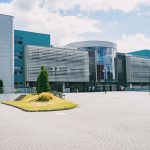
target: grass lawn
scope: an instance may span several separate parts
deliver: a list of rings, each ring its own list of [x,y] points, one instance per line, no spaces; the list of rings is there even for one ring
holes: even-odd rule
[[[48,101],[43,102],[39,101],[37,101],[38,97],[38,95],[34,95],[30,94],[26,96],[25,97],[18,101],[13,101],[15,100],[11,101],[3,102],[3,104],[5,104],[13,106],[21,109],[25,111],[47,111],[62,110],[74,108],[78,106],[78,105],[63,99],[57,97],[53,95],[53,99]]]

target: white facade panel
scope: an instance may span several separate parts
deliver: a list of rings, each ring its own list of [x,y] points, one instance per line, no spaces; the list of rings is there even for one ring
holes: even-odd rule
[[[3,80],[4,87],[4,91],[7,92],[11,92],[13,90],[14,86],[14,39],[13,41],[14,37],[13,22],[13,18],[12,16],[2,15],[0,13],[0,80]]]
[[[150,67],[150,59],[146,58],[138,57],[131,56],[127,56],[126,59],[126,70],[127,82],[131,82],[138,83],[138,82],[145,83],[149,83],[149,79]]]
[[[54,48],[47,47],[33,46],[27,45],[25,48],[24,54],[25,60],[25,80],[28,82],[34,82],[36,81],[42,65],[45,66],[48,72],[49,76],[49,81],[54,82],[89,82],[89,59],[88,52],[75,50],[74,49],[60,48]],[[55,68],[57,67],[58,69]]]

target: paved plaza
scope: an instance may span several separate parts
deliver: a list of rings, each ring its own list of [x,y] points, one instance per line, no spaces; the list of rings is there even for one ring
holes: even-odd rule
[[[0,104],[0,150],[150,150],[150,97],[148,92],[114,92],[106,94],[100,93],[82,93],[66,94],[66,98],[71,101],[79,104],[81,106],[75,109],[62,111],[44,112],[26,112],[6,105]]]

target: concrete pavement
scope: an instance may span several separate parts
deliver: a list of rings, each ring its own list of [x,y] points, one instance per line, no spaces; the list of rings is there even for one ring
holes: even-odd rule
[[[78,103],[80,107],[75,109],[63,111],[45,112],[36,112],[32,113],[23,111],[9,106],[0,104],[0,150],[150,150],[150,97],[148,93],[144,92],[113,92],[108,94],[100,93],[82,93],[66,94],[66,98],[71,101]]]

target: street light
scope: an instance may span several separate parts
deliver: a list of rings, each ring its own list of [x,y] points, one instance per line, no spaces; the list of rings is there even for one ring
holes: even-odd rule
[[[103,70],[104,76],[105,88],[105,95],[106,93],[106,85],[107,73],[107,68],[104,68]]]
[[[54,83],[55,87],[54,85],[56,91],[57,88],[56,87],[56,80],[57,82],[56,77],[56,71],[60,70],[59,69],[58,66],[51,66],[53,67],[48,67],[48,70],[53,71],[54,71],[55,81],[55,85]]]

